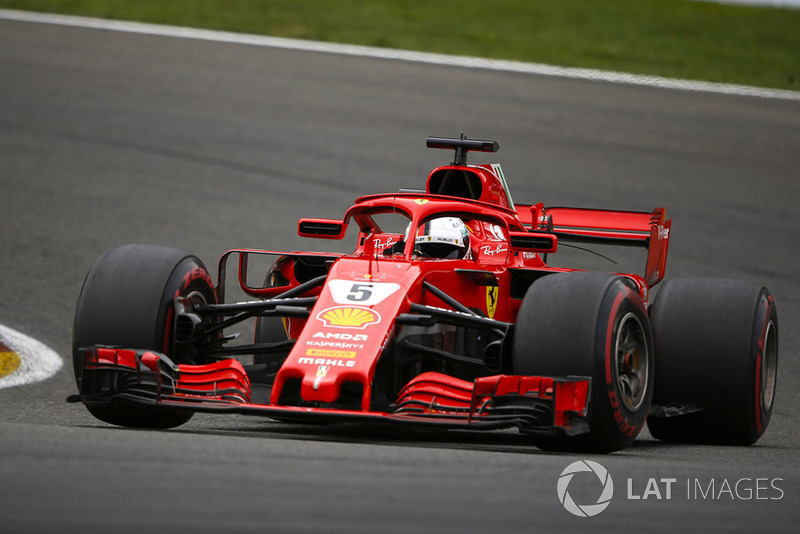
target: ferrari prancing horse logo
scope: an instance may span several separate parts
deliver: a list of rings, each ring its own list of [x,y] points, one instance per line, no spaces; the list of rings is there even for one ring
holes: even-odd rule
[[[496,312],[498,295],[499,290],[498,286],[487,286],[486,291],[486,303],[487,311],[489,318],[493,318]]]

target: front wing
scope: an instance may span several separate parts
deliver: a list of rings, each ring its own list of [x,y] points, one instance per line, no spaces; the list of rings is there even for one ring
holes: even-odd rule
[[[426,372],[412,379],[403,389],[388,412],[337,409],[324,406],[287,406],[262,403],[255,399],[268,398],[268,394],[257,395],[244,366],[236,359],[228,359],[205,365],[174,364],[167,356],[153,351],[104,347],[91,347],[80,350],[84,363],[80,381],[80,394],[71,399],[89,405],[109,405],[131,403],[175,410],[214,413],[234,413],[264,416],[283,421],[308,422],[368,422],[483,430],[517,427],[523,433],[538,435],[577,435],[588,431],[588,410],[591,380],[585,377],[552,377],[497,375],[477,378],[472,383],[440,373]]]

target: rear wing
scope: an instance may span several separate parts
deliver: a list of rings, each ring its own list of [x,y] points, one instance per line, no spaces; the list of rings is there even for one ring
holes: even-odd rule
[[[516,210],[524,226],[531,230],[546,231],[556,235],[559,241],[581,243],[642,247],[648,250],[644,279],[649,288],[663,280],[665,269],[671,223],[671,219],[666,219],[665,208],[657,208],[650,212],[641,212],[561,207],[544,208],[542,204],[535,205],[517,205]]]

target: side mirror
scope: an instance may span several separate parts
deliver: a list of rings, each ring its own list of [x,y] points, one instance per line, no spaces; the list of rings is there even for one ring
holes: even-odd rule
[[[557,236],[553,234],[533,232],[509,232],[510,244],[513,252],[518,252],[555,253],[557,249]]]
[[[298,236],[310,238],[333,239],[339,240],[343,238],[346,232],[347,226],[340,220],[303,218],[299,220],[298,229]]]

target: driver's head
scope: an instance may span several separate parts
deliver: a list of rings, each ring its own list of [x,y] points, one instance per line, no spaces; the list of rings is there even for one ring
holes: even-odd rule
[[[428,221],[419,228],[415,237],[415,245],[414,250],[415,254],[425,257],[456,259],[468,258],[470,248],[469,232],[466,226],[458,217],[442,217]]]

